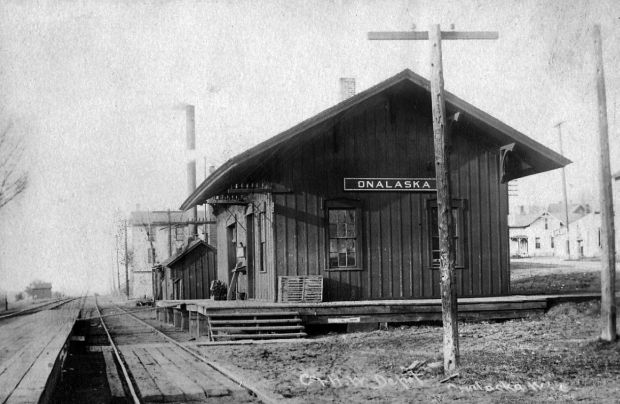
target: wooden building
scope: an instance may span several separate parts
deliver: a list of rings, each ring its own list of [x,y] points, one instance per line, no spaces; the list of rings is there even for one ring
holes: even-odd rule
[[[323,278],[323,301],[341,301],[431,298],[439,296],[438,245],[433,138],[429,82],[408,69],[383,82],[338,104],[229,160],[208,177],[181,205],[182,211],[206,202],[213,206],[217,221],[217,278],[230,283],[232,269],[240,261],[247,266],[246,286],[249,299],[278,301],[278,277],[315,275]],[[460,113],[449,125],[451,170],[458,295],[462,297],[509,295],[509,273],[508,198],[506,181],[564,166],[571,161],[446,91],[446,108],[449,116]]]
[[[195,299],[208,299],[210,295],[210,286],[212,281],[216,279],[216,249],[202,240],[196,240],[187,245],[188,246],[154,268],[154,284],[156,300],[168,299],[172,300]]]

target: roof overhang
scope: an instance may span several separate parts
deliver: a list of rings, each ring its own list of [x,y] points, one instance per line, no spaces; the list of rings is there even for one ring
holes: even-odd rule
[[[224,192],[229,184],[242,177],[261,161],[270,157],[277,151],[280,146],[309,130],[334,118],[365,101],[385,91],[402,83],[409,84],[422,89],[430,94],[430,81],[407,69],[394,76],[340,103],[241,153],[227,161],[200,184],[196,189],[182,204],[180,210],[186,210],[203,203],[211,196]],[[520,177],[564,167],[572,161],[557,153],[447,91],[445,91],[445,99],[447,112],[451,114],[458,112],[462,113],[464,120],[470,122],[489,135],[489,137],[501,146],[516,143],[519,147],[519,157],[533,168]]]
[[[197,240],[192,242],[189,246],[177,254],[164,261],[161,265],[164,266],[171,267],[180,261],[186,256],[200,246],[205,246],[206,248],[215,249],[203,240]]]

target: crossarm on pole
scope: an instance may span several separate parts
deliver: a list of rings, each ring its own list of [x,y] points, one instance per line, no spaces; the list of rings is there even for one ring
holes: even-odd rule
[[[429,35],[428,31],[394,31],[392,32],[368,32],[368,40],[429,40]],[[499,35],[497,31],[441,31],[441,40],[494,40],[499,38]]]

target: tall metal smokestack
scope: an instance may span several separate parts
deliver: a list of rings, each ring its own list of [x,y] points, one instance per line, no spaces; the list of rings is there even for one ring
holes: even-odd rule
[[[196,173],[195,144],[195,107],[192,105],[186,105],[186,129],[187,133],[186,137],[187,143],[187,147],[189,158],[187,165],[187,173],[188,195],[190,195],[196,190]],[[189,219],[192,224],[190,226],[190,236],[195,238],[198,234],[196,220],[197,222],[197,206],[193,206],[190,211]]]

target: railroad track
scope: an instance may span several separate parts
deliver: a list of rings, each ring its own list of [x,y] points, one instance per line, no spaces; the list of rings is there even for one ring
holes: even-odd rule
[[[187,340],[187,334],[182,332],[163,332],[125,309],[108,301],[103,308],[95,298],[97,315],[106,334],[116,361],[119,365],[124,384],[128,387],[125,399],[134,403],[163,401],[170,402],[209,402],[236,403],[276,403],[277,399],[253,385],[245,381],[238,375],[209,360],[193,349],[180,341],[184,335]]]
[[[0,321],[10,318],[31,314],[44,310],[53,309],[60,306],[80,298],[65,298],[61,299],[58,299],[38,305],[29,307],[19,310],[8,313],[0,316]]]

